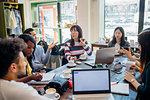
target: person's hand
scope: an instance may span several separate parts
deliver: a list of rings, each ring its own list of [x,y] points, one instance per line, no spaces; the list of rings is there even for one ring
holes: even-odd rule
[[[123,50],[119,50],[118,53],[124,53],[124,51]]]
[[[41,69],[43,70],[40,70],[40,73],[46,73],[45,69]]]
[[[137,60],[133,58],[131,52],[131,48],[129,46],[129,51],[123,48],[122,49],[124,53],[127,57],[129,59],[132,61],[133,61]]]
[[[127,71],[125,71],[125,74],[124,79],[128,81],[129,82],[131,82],[132,79],[136,79],[135,78],[132,74]]]
[[[40,81],[42,80],[42,74],[38,73],[35,73],[31,75],[31,80]]]
[[[87,46],[86,45],[80,37],[80,45],[83,47]]]
[[[77,57],[75,56],[70,59],[76,61],[77,59]]]
[[[58,41],[54,43],[52,43],[48,46],[48,50],[52,49],[58,42]]]
[[[137,71],[139,70],[139,67],[136,65],[130,65],[130,67],[128,68],[133,69]]]

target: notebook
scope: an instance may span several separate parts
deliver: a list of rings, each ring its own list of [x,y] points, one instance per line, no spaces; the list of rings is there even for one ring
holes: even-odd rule
[[[110,78],[110,70],[108,69],[81,69],[79,70],[73,70],[72,73],[73,90],[73,100],[114,100],[114,99],[111,93]]]
[[[96,64],[109,64],[113,62],[115,54],[115,48],[113,47],[111,48],[107,48],[101,49],[96,51],[95,60],[93,61],[87,61],[83,63],[90,65],[91,66],[96,66]]]
[[[111,86],[111,92],[114,93],[118,94],[129,95],[129,84],[127,83],[119,83]]]

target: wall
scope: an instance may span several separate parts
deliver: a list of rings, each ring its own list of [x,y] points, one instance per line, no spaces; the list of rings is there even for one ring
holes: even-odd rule
[[[25,4],[24,5],[24,9],[25,23],[25,29],[28,28],[32,27],[32,25],[31,27],[32,23],[31,19],[32,21],[31,16],[31,8],[30,1],[28,0],[20,0],[17,2]]]
[[[103,37],[104,36],[104,3],[103,2],[99,2],[102,1],[100,0],[79,0],[77,1],[78,19],[78,24],[82,27],[83,31],[83,37],[88,40],[89,43],[94,43],[92,42],[98,41],[99,36],[100,37]],[[101,7],[103,8],[100,8],[100,4],[100,3],[103,3]],[[102,22],[98,21],[101,20],[102,20]],[[103,10],[103,12],[99,12],[101,11]]]

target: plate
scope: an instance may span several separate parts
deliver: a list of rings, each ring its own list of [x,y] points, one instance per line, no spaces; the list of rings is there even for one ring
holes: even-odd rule
[[[60,77],[63,78],[68,79],[72,77],[72,75],[70,73],[68,76],[64,76],[64,74],[61,74]]]
[[[70,65],[68,62],[67,67],[74,67],[78,64],[75,64],[75,63],[71,65]]]
[[[87,58],[79,58],[79,60],[84,61],[86,61]]]
[[[60,94],[56,93],[55,92],[55,97],[51,97],[50,95],[45,94],[44,96],[49,98],[50,99],[55,100],[59,100],[60,98]]]
[[[83,62],[78,61],[74,62],[77,64],[81,64]]]
[[[115,53],[115,56],[120,56],[120,53]]]

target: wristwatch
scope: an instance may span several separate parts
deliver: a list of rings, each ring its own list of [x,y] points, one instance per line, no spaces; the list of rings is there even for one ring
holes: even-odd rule
[[[131,83],[136,79],[132,78],[134,79],[131,79],[130,83]]]

